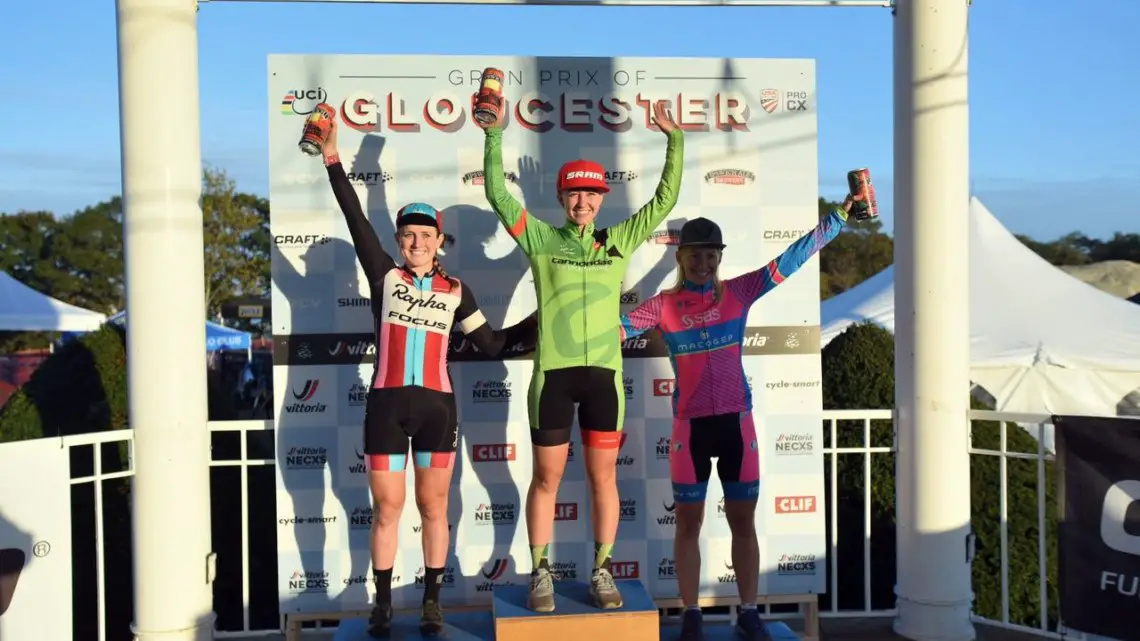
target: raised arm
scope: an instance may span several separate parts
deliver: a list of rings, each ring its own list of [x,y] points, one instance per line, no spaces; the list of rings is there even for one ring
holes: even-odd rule
[[[489,356],[496,357],[508,351],[513,355],[523,355],[534,351],[537,340],[537,331],[536,312],[514,325],[500,330],[493,330],[477,305],[476,297],[464,282],[461,286],[461,299],[455,315],[458,328],[465,336],[469,337],[478,349]]]
[[[350,182],[338,157],[334,154],[326,157],[326,166],[329,179],[336,199],[344,215],[357,257],[369,282],[370,289],[381,283],[384,275],[396,266],[391,256],[385,252],[371,225],[365,216],[358,195]]]
[[[506,188],[502,159],[502,129],[498,126],[485,128],[484,170],[484,185],[485,197],[493,210],[512,237],[526,254],[531,255],[552,232],[551,226],[541,220],[530,216],[528,212]]]
[[[836,208],[816,226],[813,230],[796,241],[777,257],[761,268],[725,281],[725,285],[738,299],[746,304],[751,304],[770,291],[803,266],[806,262],[840,233],[847,223],[847,212],[841,208]]]
[[[643,302],[629,314],[622,314],[620,318],[620,340],[624,341],[629,338],[635,337],[653,329],[658,324],[663,306],[664,300],[661,294],[657,294]]]
[[[667,136],[667,147],[664,167],[653,198],[629,218],[611,228],[609,232],[617,246],[627,255],[632,253],[668,215],[677,204],[683,173],[684,141],[683,132],[669,117],[663,103],[657,103],[654,110],[656,123]]]

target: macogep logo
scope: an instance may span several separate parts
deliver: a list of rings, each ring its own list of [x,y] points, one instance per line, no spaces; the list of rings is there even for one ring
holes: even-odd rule
[[[317,105],[328,100],[327,92],[322,88],[318,87],[311,89],[306,88],[289,90],[284,96],[281,103],[281,112],[285,115],[309,115]]]

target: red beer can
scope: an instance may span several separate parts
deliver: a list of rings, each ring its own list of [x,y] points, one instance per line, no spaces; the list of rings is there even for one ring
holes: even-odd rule
[[[493,68],[486,68],[483,72],[479,91],[476,96],[472,114],[475,120],[485,125],[495,122],[499,117],[502,106],[502,86],[504,75],[501,70]]]
[[[862,196],[862,200],[853,202],[851,212],[857,220],[867,220],[878,216],[876,196],[869,169],[862,168],[850,171],[847,175],[850,196]]]
[[[331,130],[336,113],[335,109],[326,103],[319,103],[307,118],[304,124],[302,137],[299,143],[300,150],[308,156],[320,156],[324,144],[327,140]]]

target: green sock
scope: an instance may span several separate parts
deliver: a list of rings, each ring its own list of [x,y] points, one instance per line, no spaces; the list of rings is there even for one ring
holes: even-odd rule
[[[549,544],[544,544],[542,545],[531,545],[530,549],[532,557],[532,566],[533,570],[537,570],[541,567],[546,567],[549,547]]]
[[[594,569],[598,569],[608,564],[611,558],[613,543],[605,543],[595,542],[595,558]]]

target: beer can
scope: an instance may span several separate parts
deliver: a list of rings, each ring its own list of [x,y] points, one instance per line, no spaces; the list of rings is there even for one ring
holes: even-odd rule
[[[299,143],[300,150],[308,156],[320,156],[324,144],[327,140],[331,130],[336,113],[335,109],[326,103],[319,103],[306,120],[304,124],[302,137]]]
[[[493,68],[487,68],[483,72],[479,91],[476,96],[472,114],[477,121],[483,124],[489,124],[494,122],[498,119],[502,105],[502,86],[504,75],[501,70]]]
[[[853,202],[851,212],[857,220],[867,220],[878,216],[877,203],[875,192],[870,173],[869,168],[861,168],[847,172],[847,176],[850,196],[862,196],[862,200]]]

